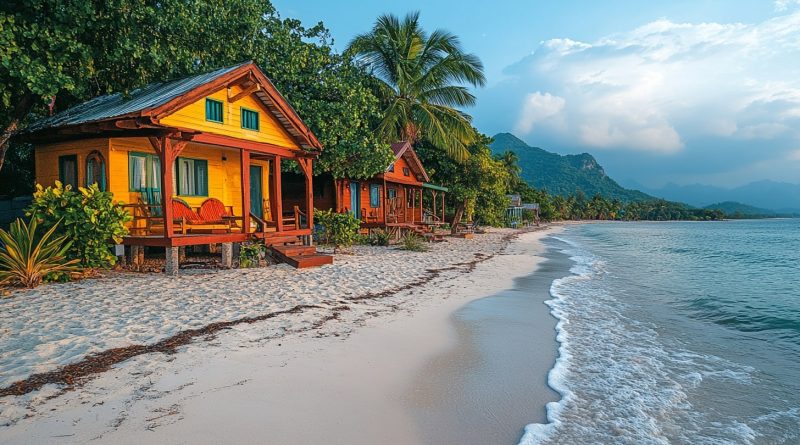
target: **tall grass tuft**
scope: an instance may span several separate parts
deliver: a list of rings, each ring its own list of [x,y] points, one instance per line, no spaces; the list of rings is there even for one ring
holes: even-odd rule
[[[39,285],[48,274],[63,273],[68,273],[76,270],[77,259],[67,260],[66,254],[71,245],[66,236],[52,237],[60,223],[55,224],[40,238],[36,237],[37,225],[36,219],[33,218],[26,224],[22,219],[18,219],[12,223],[8,231],[0,229],[0,284],[11,283],[18,283],[29,288],[33,288]]]
[[[401,240],[400,245],[403,250],[407,250],[417,252],[424,252],[428,250],[428,246],[425,244],[425,240],[421,237],[415,233],[411,232],[404,236]]]

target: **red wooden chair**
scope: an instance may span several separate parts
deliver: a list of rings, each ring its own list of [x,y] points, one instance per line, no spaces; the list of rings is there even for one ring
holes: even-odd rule
[[[201,205],[198,211],[200,218],[206,222],[222,222],[225,217],[233,216],[232,214],[221,201],[215,198],[207,198]]]
[[[201,205],[198,211],[198,214],[202,221],[207,224],[226,224],[232,227],[238,227],[235,221],[243,220],[244,218],[233,216],[233,206],[226,206],[219,199],[213,198],[207,198]]]
[[[191,208],[186,202],[178,198],[173,198],[171,202],[172,204],[173,221],[180,224],[180,233],[186,234],[188,227],[195,224],[201,224],[200,218]]]

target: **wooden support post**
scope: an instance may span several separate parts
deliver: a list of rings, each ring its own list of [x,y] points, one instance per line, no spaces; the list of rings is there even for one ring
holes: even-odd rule
[[[303,159],[302,160],[306,165],[304,171],[306,178],[306,191],[307,225],[308,229],[313,229],[314,212],[313,195],[313,162],[311,158]]]
[[[275,156],[272,162],[272,174],[274,183],[270,190],[274,197],[273,201],[274,203],[274,210],[277,232],[283,232],[283,215],[281,181],[281,156]]]
[[[173,165],[174,161],[171,140],[162,136],[159,140],[161,146],[161,150],[159,154],[161,167],[162,212],[164,219],[164,238],[173,238],[173,213],[172,209],[173,185]]]
[[[242,197],[241,195],[243,223],[242,233],[246,234],[250,232],[250,205],[251,207],[250,198],[250,154],[249,150],[243,149],[241,152],[241,179]]]
[[[442,217],[441,221],[444,222],[445,222],[445,203],[446,201],[445,192],[442,192]]]
[[[431,191],[432,199],[432,208],[431,206],[432,212],[431,211],[432,216],[432,219],[435,218],[436,214],[436,197],[438,192],[434,190]]]
[[[420,221],[423,221],[423,215],[424,211],[423,204],[423,190],[421,187],[419,190],[419,203],[420,217]]]
[[[382,223],[385,225],[388,221],[388,209],[389,205],[388,198],[388,191],[386,187],[386,181],[383,177],[382,197],[383,217]]]

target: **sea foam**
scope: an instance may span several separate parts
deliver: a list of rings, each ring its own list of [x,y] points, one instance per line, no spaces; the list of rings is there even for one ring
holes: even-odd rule
[[[707,381],[732,381],[744,385],[752,384],[752,368],[735,364],[716,356],[696,353],[663,343],[658,326],[649,321],[631,318],[629,305],[618,297],[638,290],[613,288],[614,280],[604,258],[599,258],[569,237],[558,237],[563,252],[569,255],[574,264],[570,271],[572,275],[553,281],[550,291],[552,298],[546,302],[557,321],[558,358],[548,377],[548,385],[561,395],[561,399],[546,406],[548,424],[527,424],[520,445],[602,443],[642,445],[680,443],[707,444],[752,443],[758,434],[744,422],[734,419],[713,417],[694,407],[690,391]]]

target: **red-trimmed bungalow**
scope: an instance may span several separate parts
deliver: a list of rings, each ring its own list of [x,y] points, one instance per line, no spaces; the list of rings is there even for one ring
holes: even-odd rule
[[[319,208],[334,209],[338,212],[351,212],[362,221],[362,228],[408,228],[427,224],[432,225],[444,222],[444,208],[446,188],[429,184],[430,178],[412,145],[407,142],[398,142],[391,145],[395,159],[383,172],[371,178],[364,180],[343,179],[321,182],[315,191],[315,200]],[[422,204],[425,190],[430,194],[425,198],[426,206]]]
[[[167,272],[177,272],[177,247],[221,243],[229,261],[231,244],[258,237],[270,245],[280,246],[288,262],[300,267],[331,262],[329,257],[318,255],[307,247],[295,249],[305,257],[292,263],[292,251],[285,244],[301,240],[310,245],[314,214],[312,163],[322,149],[318,140],[258,66],[251,61],[234,66],[177,80],[151,84],[134,91],[126,97],[120,94],[101,96],[35,123],[21,137],[35,144],[36,182],[46,186],[58,181],[77,187],[96,183],[124,204],[134,216],[129,235],[122,241],[137,253],[145,246],[161,246],[167,248]],[[302,174],[284,181],[280,167],[285,162],[296,163]]]

